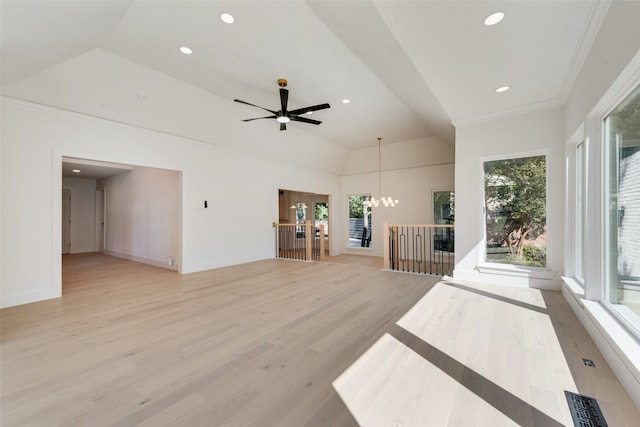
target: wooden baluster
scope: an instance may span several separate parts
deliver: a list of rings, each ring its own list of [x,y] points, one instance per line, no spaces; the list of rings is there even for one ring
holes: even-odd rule
[[[311,222],[312,221],[308,220],[305,223],[305,260],[307,261],[311,261],[313,260],[312,255],[312,233]]]
[[[325,246],[324,229],[324,225],[320,223],[319,230],[319,235],[320,243],[319,247],[320,249],[319,260],[322,261],[325,259]]]

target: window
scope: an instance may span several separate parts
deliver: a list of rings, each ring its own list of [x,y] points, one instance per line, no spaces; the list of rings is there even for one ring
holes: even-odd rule
[[[547,262],[546,251],[546,157],[542,155],[484,162],[484,178],[486,241],[485,261],[490,262],[541,267],[546,267]]]
[[[315,226],[318,227],[323,224],[324,228],[324,236],[327,237],[328,235],[328,220],[329,214],[328,207],[328,203],[324,202],[319,202],[315,204]]]
[[[576,181],[575,196],[576,194],[575,229],[576,236],[575,243],[575,277],[584,283],[584,255],[585,233],[585,220],[586,198],[586,160],[585,143],[583,141],[576,145]]]
[[[454,220],[454,211],[455,199],[454,192],[449,190],[450,191],[433,191],[433,224],[452,224]]]
[[[353,247],[370,247],[371,243],[371,229],[372,221],[370,208],[363,204],[364,201],[370,200],[370,195],[364,195],[348,196],[349,215],[348,236],[348,246]]]
[[[454,224],[455,195],[453,191],[449,190],[445,191],[433,191],[433,224]],[[437,227],[434,231],[434,249],[449,252],[454,252],[454,230],[451,228]]]
[[[296,233],[297,237],[304,237],[305,235],[306,211],[307,207],[304,202],[296,202],[291,208],[295,208],[296,220]]]
[[[306,220],[306,210],[307,208],[305,203],[299,202],[295,203],[296,217],[296,223],[299,224],[305,224]]]
[[[640,237],[640,166],[640,85],[617,106],[605,120],[605,144],[607,152],[608,174],[608,183],[605,197],[609,207],[606,220],[607,279],[606,284],[608,302],[624,317],[640,330],[640,245],[637,241]]]

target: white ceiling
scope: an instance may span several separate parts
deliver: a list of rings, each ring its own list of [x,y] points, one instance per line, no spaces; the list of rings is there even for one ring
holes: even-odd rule
[[[91,179],[97,180],[133,170],[133,166],[91,160],[63,157],[62,162],[62,177],[70,178]]]
[[[289,109],[329,102],[332,109],[317,112],[311,117],[324,122],[319,126],[297,123],[289,124],[351,150],[376,144],[378,135],[393,143],[432,136],[454,145],[454,124],[469,123],[523,111],[562,105],[610,3],[596,0],[512,1],[202,1],[59,1],[1,0],[1,68],[2,88],[97,47],[157,70],[229,100],[229,109],[235,109],[246,118],[262,116],[264,111],[232,102],[235,97],[271,109],[278,109],[277,78],[289,80]],[[492,28],[482,24],[485,17],[498,10],[506,12],[505,20]],[[222,23],[217,16],[227,11],[237,18],[233,26]],[[177,51],[183,44],[195,52],[187,57]],[[512,89],[499,95],[494,89],[507,84]],[[244,126],[263,126],[257,122],[247,122]],[[351,104],[341,104],[342,98],[351,98]]]

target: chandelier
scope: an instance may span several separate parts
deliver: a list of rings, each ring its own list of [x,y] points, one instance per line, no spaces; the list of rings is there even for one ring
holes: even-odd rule
[[[379,199],[374,198],[373,196],[370,200],[366,200],[362,203],[366,206],[370,208],[379,206],[381,202],[386,207],[393,207],[399,203],[399,201],[389,196],[386,197],[382,196],[381,185],[381,137],[378,137],[378,170],[379,192]]]

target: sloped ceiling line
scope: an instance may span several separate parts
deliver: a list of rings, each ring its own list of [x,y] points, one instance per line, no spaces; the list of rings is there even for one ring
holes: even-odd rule
[[[450,145],[454,145],[455,131],[447,114],[417,70],[415,66],[391,32],[373,3],[369,1],[345,2],[338,8],[330,2],[308,0],[307,3],[314,12],[336,36],[344,44],[385,84],[394,95],[409,107],[423,124],[426,136],[432,134]]]

